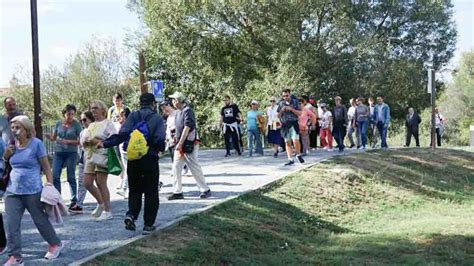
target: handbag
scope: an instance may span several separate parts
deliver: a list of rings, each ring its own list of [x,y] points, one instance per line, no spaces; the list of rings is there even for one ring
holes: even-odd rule
[[[0,191],[6,191],[6,189],[10,180],[10,174],[12,170],[11,163],[10,165],[9,161],[5,161],[4,166],[4,172],[2,177],[0,181]]]
[[[194,149],[194,141],[188,140],[186,139],[183,144],[182,150],[183,148],[184,153],[192,153]]]
[[[114,175],[120,175],[120,174],[122,171],[122,167],[119,160],[114,148],[109,148],[107,152],[107,156],[108,158],[107,163],[108,169],[108,173]]]
[[[90,159],[90,162],[102,168],[108,168],[108,159],[106,150],[105,153],[103,151],[97,150],[98,151],[94,152]]]

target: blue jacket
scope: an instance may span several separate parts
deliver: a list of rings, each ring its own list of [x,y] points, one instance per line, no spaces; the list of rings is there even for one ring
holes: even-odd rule
[[[115,134],[111,136],[103,142],[104,149],[118,145],[129,139],[131,133],[135,125],[142,121],[141,120],[150,115],[152,116],[147,119],[148,127],[150,131],[150,137],[147,141],[150,148],[148,154],[152,156],[158,156],[158,152],[165,150],[165,140],[166,136],[164,123],[162,118],[157,113],[152,110],[150,106],[142,106],[140,110],[133,112],[128,116],[126,121],[121,127],[118,134]]]
[[[382,120],[383,124],[387,127],[389,125],[390,121],[390,110],[389,106],[385,103],[383,103],[382,106]],[[372,117],[372,121],[376,124],[381,121],[376,120],[378,119],[378,114],[379,106],[378,104],[374,106],[374,112]]]

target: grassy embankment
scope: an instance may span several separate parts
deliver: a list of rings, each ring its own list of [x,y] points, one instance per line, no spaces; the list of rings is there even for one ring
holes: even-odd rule
[[[404,149],[404,150],[358,154],[333,159],[287,177],[264,189],[253,192],[223,204],[206,213],[194,215],[177,225],[97,259],[92,264],[120,265],[179,264],[233,265],[266,264],[274,265],[325,264],[474,264],[474,153],[460,150],[437,150],[434,154],[426,149]]]

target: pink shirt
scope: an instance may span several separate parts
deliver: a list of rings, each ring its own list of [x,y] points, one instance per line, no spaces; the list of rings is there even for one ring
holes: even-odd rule
[[[301,114],[299,117],[299,122],[298,120],[300,130],[307,130],[308,128],[307,124],[309,119],[312,118],[315,120],[316,120],[316,116],[310,109],[305,107],[305,108],[302,109]]]

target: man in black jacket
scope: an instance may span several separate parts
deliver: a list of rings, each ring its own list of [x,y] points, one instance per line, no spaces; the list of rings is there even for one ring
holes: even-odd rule
[[[415,139],[417,148],[418,147],[420,147],[419,140],[419,124],[421,123],[421,119],[419,115],[418,114],[414,112],[414,109],[410,107],[408,110],[408,114],[407,114],[405,123],[406,127],[407,136],[406,137],[406,147],[409,147],[411,142],[411,136],[413,135]]]
[[[157,106],[154,95],[150,93],[145,93],[140,96],[140,110],[131,113],[125,122],[121,127],[119,133],[111,136],[107,139],[97,144],[97,148],[107,148],[119,145],[121,143],[129,140],[130,136],[136,125],[145,120],[149,131],[149,137],[146,139],[149,149],[147,154],[138,160],[128,161],[127,173],[129,180],[129,190],[128,209],[124,223],[127,230],[135,231],[136,227],[135,222],[138,218],[142,204],[142,196],[144,193],[144,223],[143,234],[151,234],[155,229],[155,223],[159,205],[158,187],[159,181],[159,152],[164,151],[166,134],[163,119],[157,114],[156,110]]]

